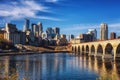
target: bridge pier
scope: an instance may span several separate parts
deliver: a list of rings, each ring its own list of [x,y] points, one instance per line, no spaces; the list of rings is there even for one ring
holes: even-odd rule
[[[103,49],[102,59],[106,58],[105,57],[105,46]]]
[[[112,57],[113,55],[113,60],[116,60],[116,46],[113,50],[113,52]]]

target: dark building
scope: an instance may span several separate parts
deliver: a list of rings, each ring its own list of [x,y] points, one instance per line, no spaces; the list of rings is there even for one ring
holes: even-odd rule
[[[27,19],[25,19],[25,26],[28,31],[29,27],[30,21]]]
[[[116,33],[115,32],[111,32],[110,35],[110,39],[116,39]]]
[[[116,37],[119,39],[120,39],[120,36]]]
[[[48,34],[52,34],[53,33],[53,29],[49,27],[46,29],[46,33]]]
[[[55,37],[54,30],[50,27],[49,27],[46,29],[47,37],[48,38],[50,39]]]
[[[69,41],[72,39],[74,39],[74,35],[70,34],[72,35],[69,35]]]
[[[89,42],[93,41],[93,38],[94,36],[90,34],[80,34],[80,38],[85,42]]]
[[[41,22],[38,23],[39,31],[39,32],[43,32],[43,27]]]
[[[34,25],[35,25],[37,24],[33,23],[32,22],[31,27],[32,32],[34,32]]]
[[[53,29],[55,34],[58,35],[60,34],[60,29],[57,27],[56,27]]]

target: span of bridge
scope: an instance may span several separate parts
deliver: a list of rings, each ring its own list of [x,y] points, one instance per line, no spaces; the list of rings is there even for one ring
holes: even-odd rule
[[[115,61],[116,58],[120,58],[120,39],[113,39],[115,40],[110,40],[100,41],[88,42],[80,43],[74,44],[76,43],[72,44],[71,43],[72,47],[71,48],[72,52],[86,55],[94,56],[98,56],[104,58],[113,58]]]

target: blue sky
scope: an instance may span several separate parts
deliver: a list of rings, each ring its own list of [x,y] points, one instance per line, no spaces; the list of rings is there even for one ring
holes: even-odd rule
[[[9,22],[13,23],[17,25],[18,29],[23,29],[24,22],[24,18],[29,18],[31,23],[35,23],[42,22],[43,24],[44,32],[47,27],[58,27],[61,29],[61,33],[69,35],[69,34],[73,34],[76,36],[77,36],[81,33],[86,33],[88,29],[94,28],[97,29],[98,34],[98,38],[99,38],[100,24],[103,23],[107,23],[109,28],[109,33],[112,32],[116,32],[118,36],[120,33],[120,0],[0,0],[0,26],[3,26],[5,22]]]

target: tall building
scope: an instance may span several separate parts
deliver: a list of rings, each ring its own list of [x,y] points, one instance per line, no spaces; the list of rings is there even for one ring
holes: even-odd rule
[[[34,22],[31,26],[32,28],[32,32],[33,32],[35,37],[40,37],[41,36],[42,37],[43,30],[42,23],[39,22],[38,24],[34,24]]]
[[[42,36],[43,31],[43,27],[41,22],[39,22],[38,25],[39,36]]]
[[[91,34],[93,37],[93,41],[97,40],[97,33],[96,29],[88,29],[88,30],[87,34]]]
[[[58,35],[60,35],[60,28],[56,27],[53,29],[55,34]]]
[[[93,35],[89,34],[80,34],[80,39],[84,41],[82,42],[89,42],[93,41]]]
[[[110,39],[116,39],[116,33],[115,32],[111,32],[110,35]]]
[[[15,44],[25,44],[25,33],[17,30],[16,25],[15,24],[7,23],[6,22],[5,31],[6,31],[4,35],[4,38],[9,41],[10,41]]]
[[[73,39],[74,39],[74,35],[70,34],[72,35],[69,35],[69,41]]]
[[[35,25],[37,24],[33,23],[31,25],[31,31],[34,32],[34,25]]]
[[[25,19],[25,24],[23,28],[23,30],[24,32],[28,30],[29,30],[29,26],[30,22],[28,19]]]
[[[102,23],[100,29],[100,40],[107,40],[108,38],[108,25],[106,23]]]
[[[6,23],[5,27],[5,31],[8,33],[12,33],[17,31],[16,25],[15,24],[7,23]]]
[[[32,26],[32,31],[35,37],[38,37],[39,35],[39,30],[37,25],[35,24],[33,25]]]
[[[50,27],[49,26],[46,30],[47,35],[48,34],[52,34],[53,33],[53,29]]]
[[[55,37],[55,35],[53,29],[50,27],[49,26],[46,30],[48,40],[49,39],[51,39]]]

